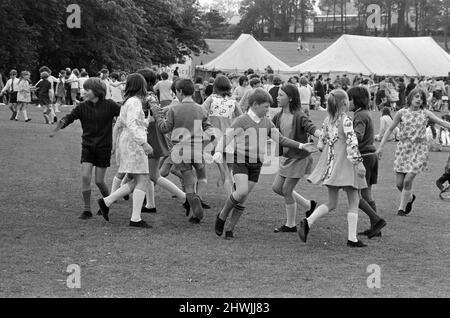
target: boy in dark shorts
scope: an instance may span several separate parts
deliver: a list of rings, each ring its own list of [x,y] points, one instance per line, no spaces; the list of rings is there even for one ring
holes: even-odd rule
[[[81,156],[82,172],[82,191],[84,203],[84,211],[79,219],[88,219],[92,218],[91,205],[91,183],[93,166],[95,169],[95,182],[103,197],[107,197],[110,194],[108,188],[104,181],[107,168],[110,166],[110,162],[112,147],[112,133],[113,121],[120,113],[120,106],[112,100],[106,100],[105,97],[107,89],[105,83],[101,80],[97,78],[91,78],[85,82],[83,86],[85,90],[85,101],[77,105],[70,114],[66,116],[59,121],[57,126],[49,136],[53,138],[59,130],[65,128],[71,124],[76,120],[80,120],[83,132],[82,137],[82,152]]]
[[[247,113],[243,114],[234,121],[231,127],[219,142],[216,147],[216,152],[213,157],[215,162],[222,162],[226,146],[234,140],[235,142],[235,149],[233,165],[233,172],[236,186],[235,190],[226,201],[221,211],[217,216],[215,226],[215,231],[218,236],[222,236],[227,218],[231,212],[230,222],[225,234],[225,239],[230,239],[234,237],[233,232],[237,223],[245,209],[244,204],[253,188],[258,182],[266,151],[268,136],[281,146],[293,148],[303,149],[309,152],[317,151],[312,144],[303,144],[283,136],[270,119],[266,117],[268,111],[273,101],[271,96],[268,92],[261,88],[256,88],[249,96],[248,102],[250,107]]]
[[[358,234],[363,235],[367,235],[369,239],[373,237],[377,237],[381,236],[381,229],[386,226],[386,221],[377,215],[377,211],[376,204],[372,195],[372,185],[377,184],[378,174],[378,158],[374,144],[374,125],[369,111],[370,97],[368,90],[363,87],[360,86],[351,88],[348,92],[349,98],[352,103],[349,109],[354,111],[353,127],[358,140],[358,149],[361,154],[366,172],[365,176],[368,187],[360,191],[360,198],[359,207],[370,219],[371,228]]]

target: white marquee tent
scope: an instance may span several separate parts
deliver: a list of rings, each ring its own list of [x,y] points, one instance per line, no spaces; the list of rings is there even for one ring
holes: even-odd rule
[[[401,76],[405,75],[410,76],[427,76],[432,77],[447,76],[450,71],[450,55],[430,37],[390,38],[343,35],[328,48],[316,56],[305,62],[292,68],[297,72],[328,73],[342,73],[370,75]]]
[[[265,69],[269,66],[273,69],[275,73],[291,73],[293,72],[292,68],[280,60],[263,47],[252,35],[246,34],[242,34],[231,46],[216,58],[205,65],[196,67],[199,69],[207,71],[211,71],[220,70],[224,72],[232,72],[241,73],[251,68],[258,73],[263,73]]]

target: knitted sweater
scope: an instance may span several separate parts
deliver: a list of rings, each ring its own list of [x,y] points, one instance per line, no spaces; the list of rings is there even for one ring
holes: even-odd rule
[[[291,131],[291,135],[286,136],[296,141],[303,143],[308,143],[308,134],[313,135],[315,134],[316,128],[303,111],[294,112],[293,126]],[[286,153],[283,148],[284,147],[280,147],[279,152],[279,156],[284,156],[290,158],[303,159],[309,156],[311,154],[304,150],[291,148]],[[280,120],[282,115],[282,111],[274,116],[273,120],[272,120],[276,128],[280,130]]]
[[[251,163],[264,162],[264,158],[266,153],[267,143],[267,137],[269,137],[283,147],[299,148],[300,143],[283,136],[271,121],[266,117],[261,119],[259,123],[257,123],[246,113],[237,118],[233,123],[230,129],[228,129],[224,137],[219,142],[216,148],[216,152],[225,152],[225,148],[230,142],[235,141],[235,158],[238,163]]]

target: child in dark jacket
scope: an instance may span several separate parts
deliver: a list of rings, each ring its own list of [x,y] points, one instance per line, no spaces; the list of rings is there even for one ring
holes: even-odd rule
[[[349,99],[353,102],[349,109],[354,111],[353,127],[358,141],[358,149],[361,154],[366,172],[365,176],[367,184],[367,188],[360,190],[360,198],[359,207],[370,219],[371,228],[359,234],[362,235],[367,235],[369,239],[375,236],[381,236],[381,230],[386,224],[385,220],[379,217],[376,212],[376,204],[372,196],[372,185],[377,184],[378,170],[378,158],[376,154],[376,148],[374,145],[374,127],[369,108],[370,99],[369,92],[363,87],[353,87],[348,91]]]
[[[297,232],[296,221],[296,215],[297,205],[301,206],[306,212],[307,218],[315,210],[317,203],[313,200],[307,200],[294,190],[299,180],[305,176],[311,173],[313,161],[311,154],[304,150],[284,147],[280,147],[279,170],[272,186],[274,192],[284,197],[285,201],[287,220],[285,224],[275,229],[275,233],[282,232]],[[279,89],[277,100],[278,105],[282,108],[281,112],[275,115],[272,121],[277,129],[285,136],[295,141],[302,143],[308,143],[308,134],[319,137],[319,131],[301,109],[301,104],[299,92],[296,86],[290,84],[286,84]]]

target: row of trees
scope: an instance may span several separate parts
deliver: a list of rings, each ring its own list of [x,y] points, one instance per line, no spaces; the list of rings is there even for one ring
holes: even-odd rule
[[[0,72],[4,72],[12,68],[34,70],[41,65],[47,65],[57,69],[68,67],[84,67],[90,72],[96,72],[103,66],[117,69],[130,70],[154,64],[172,64],[185,55],[198,54],[208,49],[204,36],[204,19],[196,0],[41,0],[1,0],[0,5],[0,20],[2,24],[0,31]],[[71,13],[66,12],[69,4],[78,4],[81,9],[81,21],[80,28],[69,28],[66,22]]]
[[[298,34],[304,34],[307,18],[313,18],[317,13],[313,6],[316,5],[327,18],[322,30],[315,27],[315,32],[329,35],[347,33],[370,34],[374,32],[368,29],[366,23],[368,15],[367,9],[370,4],[380,5],[382,18],[382,28],[376,31],[377,35],[390,36],[412,36],[429,35],[430,31],[442,31],[446,37],[450,27],[450,18],[449,14],[450,0],[323,0],[243,0],[239,12],[242,18],[239,24],[239,31],[251,33],[260,39],[267,38],[273,40],[285,40],[297,38]],[[414,16],[415,23],[413,28],[410,28],[407,22],[408,16]],[[356,13],[357,19],[350,22],[346,16],[350,13]],[[395,14],[398,18],[398,22],[394,25],[393,20]]]

